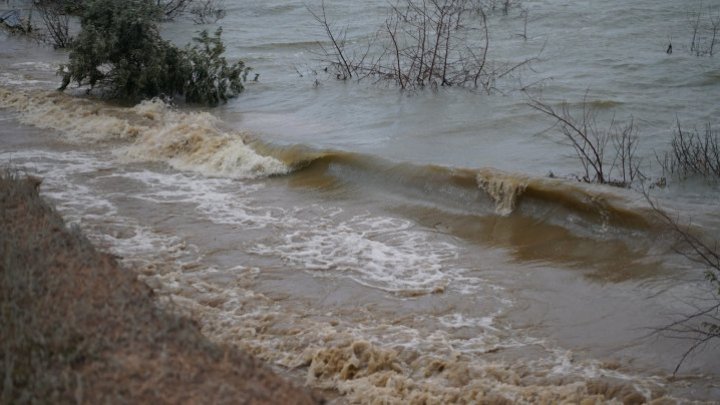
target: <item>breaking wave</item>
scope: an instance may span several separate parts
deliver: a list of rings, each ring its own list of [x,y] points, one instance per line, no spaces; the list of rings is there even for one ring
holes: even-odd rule
[[[560,178],[542,177],[506,172],[490,168],[472,169],[390,162],[372,156],[336,151],[319,152],[297,147],[283,148],[260,144],[256,141],[255,148],[278,158],[295,171],[301,185],[306,177],[308,187],[336,187],[340,185],[366,185],[434,203],[449,210],[460,210],[480,215],[494,215],[507,216],[514,214],[533,216],[545,208],[554,210],[558,219],[565,220],[568,215],[576,216],[591,225],[602,227],[618,227],[645,230],[657,226],[657,221],[642,196],[634,191],[610,186],[591,184]]]
[[[121,143],[115,152],[122,158],[137,161],[157,161],[166,163],[177,169],[193,171],[209,176],[219,176],[235,178],[254,178],[288,173],[289,168],[276,158],[259,154],[246,141],[247,134],[222,130],[217,119],[209,113],[179,111],[159,100],[145,101],[131,108],[113,106],[95,100],[72,97],[58,92],[16,90],[2,87],[0,91],[0,107],[9,108],[20,112],[20,122],[38,127],[58,130],[67,141],[80,143],[93,142],[110,142]]]
[[[221,122],[210,113],[179,111],[158,100],[147,101],[130,108],[112,106],[95,100],[72,97],[58,92],[36,91],[16,91],[9,88],[0,88],[0,106],[17,110],[23,123],[59,131],[67,140],[77,142],[115,142],[114,152],[121,158],[132,161],[153,161],[164,162],[177,169],[197,172],[204,175],[237,178],[251,178],[296,173],[299,182],[305,179],[307,185],[332,187],[368,183],[438,203],[461,208],[477,213],[506,216],[516,212],[532,215],[541,206],[558,207],[565,214],[577,215],[595,225],[646,228],[652,224],[652,217],[637,195],[615,188],[584,184],[570,180],[538,177],[503,172],[488,168],[476,170],[444,167],[430,165],[398,164],[368,156],[336,151],[316,151],[301,147],[281,147],[264,144],[246,133],[223,130]]]
[[[505,172],[489,168],[469,169],[391,162],[371,156],[347,152],[314,150],[299,146],[286,147],[266,144],[247,133],[223,129],[223,123],[210,113],[178,110],[158,100],[146,101],[130,108],[115,106],[94,99],[73,97],[62,93],[37,90],[16,90],[10,87],[0,87],[0,107],[16,110],[22,123],[56,130],[64,140],[71,142],[105,144],[120,160],[161,162],[180,170],[196,172],[204,176],[234,178],[253,178],[290,174],[294,185],[315,188],[370,191],[382,190],[391,198],[408,200],[417,205],[431,206],[445,212],[466,214],[479,217],[516,215],[538,219],[562,227],[573,227],[573,231],[595,236],[618,230],[614,237],[628,229],[644,231],[654,227],[655,219],[642,197],[636,193],[616,188],[586,184],[566,179],[548,178]],[[292,261],[293,248],[289,248],[286,259]]]

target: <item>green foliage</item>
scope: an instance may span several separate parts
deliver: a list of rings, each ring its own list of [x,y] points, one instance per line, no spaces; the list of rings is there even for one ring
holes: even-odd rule
[[[110,98],[132,101],[159,96],[185,95],[187,101],[213,105],[239,94],[243,89],[243,84],[249,69],[240,61],[230,66],[222,55],[225,49],[222,43],[220,28],[212,37],[205,31],[201,32],[194,45],[180,49],[161,38],[155,21],[159,18],[161,11],[152,0],[94,0],[89,3],[81,19],[82,29],[71,50],[69,63],[61,68],[63,80],[60,90],[64,90],[72,81],[81,86],[89,86],[89,91],[96,87],[101,88]]]
[[[220,27],[211,38],[206,31],[200,32],[199,37],[193,38],[196,43],[191,47],[185,48],[185,57],[191,72],[184,84],[184,93],[187,101],[210,105],[214,105],[227,100],[241,92],[244,88],[243,84],[250,70],[241,60],[229,67],[223,55],[225,48],[221,40],[222,29]]]
[[[81,85],[89,85],[91,89],[99,85],[110,93],[110,97],[133,99],[157,95],[159,88],[169,86],[167,75],[162,67],[165,63],[165,55],[170,45],[161,39],[153,18],[159,10],[147,1],[135,1],[117,2],[110,0],[97,0],[88,4],[81,20],[82,29],[71,51],[69,64],[63,67],[63,81],[61,89],[65,89],[72,80]]]

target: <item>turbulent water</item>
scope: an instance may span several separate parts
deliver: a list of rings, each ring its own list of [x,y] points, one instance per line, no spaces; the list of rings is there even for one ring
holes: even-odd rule
[[[662,175],[653,156],[668,150],[676,121],[701,128],[720,114],[720,58],[692,56],[687,12],[701,5],[672,1],[522,1],[527,13],[527,41],[520,37],[526,26],[520,9],[490,13],[491,59],[503,64],[540,56],[494,94],[444,88],[407,94],[383,83],[336,81],[317,59],[315,42],[326,38],[301,1],[271,1],[225,2],[228,16],[220,21],[230,57],[241,57],[261,75],[238,99],[212,110],[168,106],[156,100],[125,108],[77,93],[57,94],[55,71],[68,55],[4,33],[0,41],[0,163],[43,177],[42,191],[71,223],[78,223],[95,242],[136,268],[161,299],[194,316],[210,338],[239,345],[307,384],[339,393],[338,402],[546,402],[600,400],[627,402],[657,399],[715,401],[720,397],[720,347],[710,344],[688,357],[675,378],[671,374],[691,342],[666,338],[651,332],[690,313],[712,295],[701,268],[673,251],[673,240],[638,191],[572,181],[583,169],[548,119],[528,107],[525,85],[551,103],[589,101],[602,111],[598,119],[636,120],[644,172],[652,179]],[[709,181],[669,179],[666,187],[651,190],[662,206],[705,238],[720,238],[719,186]],[[326,1],[328,16],[348,29],[349,41],[363,42],[385,20],[387,2]],[[184,44],[198,27],[182,21],[163,26],[164,36]],[[674,53],[664,52],[672,40]]]

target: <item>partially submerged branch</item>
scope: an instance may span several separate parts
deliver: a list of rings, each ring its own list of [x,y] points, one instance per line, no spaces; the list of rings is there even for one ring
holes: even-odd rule
[[[156,5],[161,11],[162,15],[162,19],[167,20],[171,20],[181,15],[192,2],[194,0],[156,0]]]
[[[398,0],[390,6],[385,22],[367,48],[358,53],[347,49],[345,38],[346,30],[336,30],[328,20],[324,2],[319,11],[309,11],[322,27],[331,45],[330,49],[321,45],[321,59],[329,63],[336,71],[336,76],[341,79],[373,77],[379,81],[393,82],[401,89],[414,89],[446,87],[452,86],[492,91],[496,80],[512,74],[537,58],[530,58],[514,65],[489,68],[488,57],[490,46],[490,38],[484,2],[476,0]]]
[[[707,7],[707,10],[700,9],[688,12],[687,18],[691,33],[691,37],[689,49],[691,53],[698,57],[705,56],[713,56],[717,45],[720,40],[720,8]]]
[[[202,24],[213,23],[225,17],[226,13],[222,0],[218,1],[214,0],[198,0],[193,2],[193,4],[189,12],[193,21],[197,24]]]
[[[662,209],[656,201],[652,199],[647,191],[643,190],[644,195],[651,208],[660,219],[666,224],[677,239],[678,243],[675,249],[678,253],[697,265],[704,269],[705,278],[712,288],[712,301],[701,306],[695,305],[694,311],[669,324],[655,330],[655,333],[667,338],[682,340],[690,340],[692,343],[677,362],[673,375],[677,373],[688,356],[710,342],[720,338],[720,240],[709,241],[693,232],[689,226],[683,226],[678,218],[672,216]]]
[[[628,188],[634,182],[642,178],[642,174],[640,170],[641,159],[637,156],[638,138],[637,129],[632,118],[625,124],[619,123],[613,119],[607,129],[602,129],[596,123],[597,111],[584,99],[578,112],[572,112],[569,105],[564,103],[558,108],[542,100],[530,98],[528,105],[532,108],[552,118],[564,139],[573,149],[578,160],[584,170],[584,174],[581,179],[586,182],[615,185]],[[606,156],[606,149],[609,143],[613,148],[611,157]],[[613,172],[618,172],[619,176],[613,176]]]
[[[325,32],[332,44],[334,51],[329,53],[321,44],[320,46],[326,56],[332,57],[336,60],[333,63],[341,70],[341,74],[339,74],[338,78],[345,79],[352,78],[354,69],[352,68],[345,55],[345,41],[344,39],[346,31],[341,31],[340,38],[337,37],[327,18],[325,3],[323,0],[321,4],[321,10],[318,14],[308,7],[308,10],[316,21],[324,28]]]
[[[704,132],[700,133],[697,129],[690,131],[683,129],[678,118],[676,128],[671,144],[671,151],[664,153],[662,157],[656,156],[658,162],[663,170],[663,175],[668,177],[673,176],[681,178],[698,177],[720,180],[720,137],[717,131],[713,129],[709,122],[706,126]]]
[[[72,39],[69,29],[69,20],[70,22],[69,10],[77,3],[73,1],[35,2],[35,6],[39,12],[46,31],[46,37],[45,42],[50,43],[55,49],[66,48],[70,45]]]

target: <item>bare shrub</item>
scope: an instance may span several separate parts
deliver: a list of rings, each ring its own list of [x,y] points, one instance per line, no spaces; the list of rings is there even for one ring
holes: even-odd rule
[[[521,10],[520,15],[523,20],[523,32],[517,35],[525,41],[529,40],[528,39],[528,36],[527,29],[529,18],[529,9],[525,8],[521,8]]]
[[[714,52],[714,47],[718,45],[720,30],[720,8],[707,7],[707,10],[699,9],[695,11],[688,12],[687,19],[691,31],[690,52],[697,56],[713,56]]]
[[[202,24],[213,23],[225,17],[226,13],[222,0],[199,0],[194,2],[189,12],[193,21],[197,24]]]
[[[698,176],[710,179],[720,180],[720,139],[717,132],[712,127],[709,122],[702,134],[696,129],[692,131],[683,130],[678,119],[671,145],[672,151],[664,153],[662,157],[657,156],[658,161],[663,170],[663,176],[668,177],[673,176],[683,178]]]
[[[393,82],[402,89],[417,89],[426,87],[453,86],[493,90],[496,81],[530,63],[534,58],[529,59],[513,65],[492,67],[488,60],[490,44],[486,12],[482,1],[472,0],[399,0],[391,5],[385,22],[366,47],[348,49],[346,38],[347,29],[337,29],[329,22],[323,1],[319,11],[309,11],[323,28],[332,46],[331,50],[321,45],[321,59],[331,65],[339,79],[361,79],[369,77],[384,81]]]
[[[337,30],[332,26],[327,17],[325,4],[323,0],[319,12],[314,11],[308,7],[308,10],[315,20],[322,26],[332,45],[332,50],[328,49],[320,43],[318,43],[324,58],[323,61],[329,63],[337,72],[337,78],[345,80],[353,77],[353,73],[357,70],[357,66],[361,65],[363,61],[356,61],[347,57],[346,44],[345,40],[347,29]]]
[[[515,7],[520,7],[520,1],[512,0],[486,0],[482,2],[484,6],[488,9],[492,11],[501,10],[504,15],[508,15],[510,10]]]
[[[600,128],[596,121],[598,111],[583,99],[579,113],[573,113],[567,103],[563,103],[558,109],[541,100],[531,98],[528,105],[534,109],[543,113],[554,119],[555,123],[567,144],[572,147],[584,171],[581,181],[592,183],[608,184],[623,187],[628,187],[643,177],[640,169],[641,159],[637,156],[638,138],[638,131],[632,118],[626,123],[620,123],[613,118],[607,129]],[[612,151],[608,156],[605,151],[608,145],[612,145]]]
[[[629,186],[642,178],[643,176],[640,170],[641,159],[637,155],[637,149],[639,144],[638,131],[633,118],[631,117],[628,123],[622,124],[613,121],[611,125],[610,134],[610,139],[612,143],[614,152],[614,157],[609,171],[610,181],[617,185],[625,187]],[[615,169],[619,172],[618,180],[612,180]]]
[[[156,4],[161,11],[162,15],[165,20],[171,20],[181,15],[192,2],[194,0],[156,0]]]
[[[710,298],[693,305],[694,309],[690,314],[683,315],[677,320],[652,332],[667,338],[676,340],[689,341],[689,346],[678,361],[672,374],[676,374],[684,362],[691,353],[701,349],[710,342],[720,338],[720,241],[708,239],[698,235],[687,226],[681,224],[680,219],[669,214],[664,210],[649,195],[645,189],[644,195],[649,204],[658,217],[667,225],[678,241],[675,251],[697,265],[704,269],[705,278],[712,290]]]
[[[55,49],[66,48],[70,45],[72,39],[69,32],[69,19],[68,8],[76,2],[67,2],[62,0],[60,1],[45,1],[35,3],[35,7],[39,10],[46,32],[44,41],[50,43]]]

